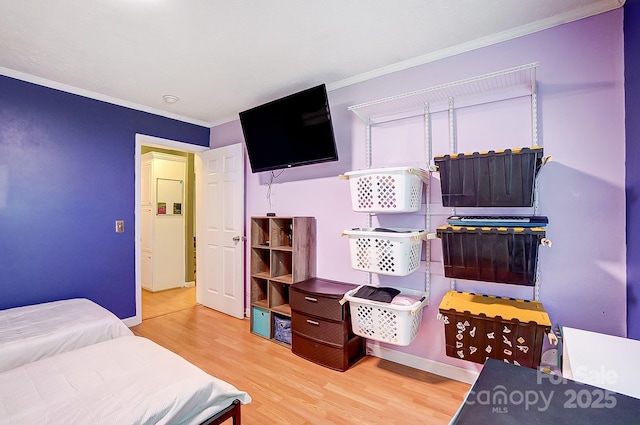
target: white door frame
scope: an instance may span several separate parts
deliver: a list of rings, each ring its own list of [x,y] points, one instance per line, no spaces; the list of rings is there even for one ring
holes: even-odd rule
[[[209,146],[202,146],[140,134],[136,134],[135,139],[135,206],[134,210],[135,224],[135,281],[136,315],[122,320],[128,326],[134,326],[142,323],[141,276],[141,192],[141,150],[143,145],[176,150],[184,151],[192,153],[198,153],[210,150]]]

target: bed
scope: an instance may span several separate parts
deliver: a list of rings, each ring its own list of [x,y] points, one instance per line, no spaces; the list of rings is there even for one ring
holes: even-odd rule
[[[8,309],[0,311],[0,372],[8,370],[53,355],[118,337],[134,335],[114,314],[88,299],[78,298]]]
[[[83,425],[88,424],[215,424],[232,417],[234,424],[240,425],[240,405],[250,403],[250,396],[232,385],[208,374],[176,354],[143,337],[124,336],[56,355],[0,373],[0,425],[41,424]]]

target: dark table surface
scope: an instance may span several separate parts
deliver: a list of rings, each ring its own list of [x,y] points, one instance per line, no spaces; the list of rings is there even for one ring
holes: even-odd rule
[[[498,425],[505,424],[548,424],[579,425],[598,424],[615,425],[640,424],[640,400],[638,399],[589,385],[583,384],[554,375],[547,374],[534,369],[517,366],[493,359],[488,359],[457,415],[450,423],[455,425],[484,424]]]

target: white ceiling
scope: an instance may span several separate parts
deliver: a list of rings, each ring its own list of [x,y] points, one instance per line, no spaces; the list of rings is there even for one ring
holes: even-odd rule
[[[326,83],[330,90],[390,72],[596,14],[622,6],[623,0],[235,0],[1,0],[0,5],[0,74],[203,125],[210,126],[235,119],[240,111],[321,83]],[[174,104],[165,104],[164,94],[176,95],[181,100]]]

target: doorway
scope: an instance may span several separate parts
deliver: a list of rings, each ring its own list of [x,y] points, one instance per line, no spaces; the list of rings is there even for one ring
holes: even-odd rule
[[[196,285],[195,190],[194,153],[142,144],[140,153],[142,158],[141,172],[142,188],[142,244],[141,248],[142,266],[142,320],[190,308],[196,305]],[[160,215],[159,205],[168,199],[160,199],[170,183],[176,187],[179,205],[178,216],[166,203]],[[166,221],[174,221],[177,219],[182,223],[179,230],[182,235],[167,235],[167,232],[174,232],[179,229],[167,227]],[[164,244],[153,249],[153,257],[155,262],[151,261],[152,253],[151,242],[145,239],[154,239],[154,245]],[[147,187],[151,187],[151,192],[145,193]],[[156,198],[153,206],[150,198]],[[178,180],[167,180],[171,176]]]
[[[135,279],[136,315],[124,321],[129,327],[142,323],[142,270],[144,266],[141,255],[142,237],[141,179],[142,145],[193,153],[195,157],[195,164],[197,209],[195,208],[197,243],[200,248],[196,250],[200,267],[196,267],[198,284],[196,291],[196,302],[205,306],[240,319],[244,319],[245,305],[244,259],[246,247],[244,233],[244,151],[240,143],[214,149],[140,134],[136,134],[135,160]]]
[[[141,173],[143,149],[145,153],[150,150],[169,152],[176,154],[193,157],[195,154],[209,150],[209,148],[140,134],[136,134],[135,159],[136,174],[135,183],[135,250],[136,296],[136,316],[131,319],[131,325],[139,324],[142,320],[182,309],[187,305],[196,305],[195,290],[195,272],[196,268],[195,255],[195,243],[193,239],[195,232],[195,218],[196,212],[194,196],[190,206],[190,212],[184,212],[193,216],[191,230],[185,230],[185,235],[191,235],[191,242],[185,241],[185,247],[190,243],[192,247],[191,254],[185,249],[185,287],[152,293],[142,289],[142,245],[141,241],[143,232],[141,220],[142,213],[141,208]],[[147,307],[147,312],[143,314],[143,296]],[[195,184],[195,177],[191,174],[191,187]],[[186,274],[186,270],[192,270],[191,278]],[[191,256],[191,261],[187,261],[187,255]]]

